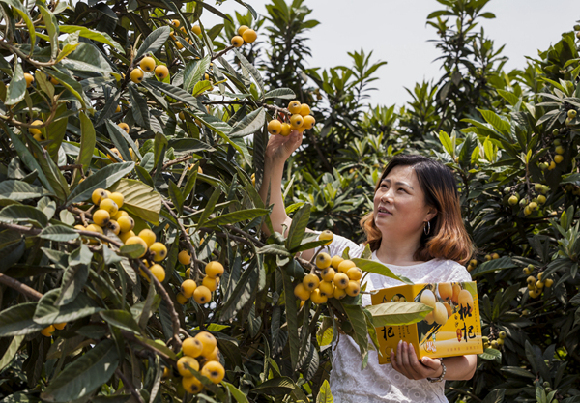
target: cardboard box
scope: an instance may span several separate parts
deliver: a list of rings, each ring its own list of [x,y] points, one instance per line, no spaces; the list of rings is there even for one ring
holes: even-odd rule
[[[385,302],[422,302],[435,308],[423,320],[413,325],[401,326],[388,326],[376,329],[380,348],[379,363],[390,363],[390,355],[391,347],[395,352],[400,339],[414,346],[419,358],[423,357],[438,358],[476,354],[483,352],[476,282],[454,282],[450,283],[440,283],[405,285],[382,289],[370,297],[373,305]]]

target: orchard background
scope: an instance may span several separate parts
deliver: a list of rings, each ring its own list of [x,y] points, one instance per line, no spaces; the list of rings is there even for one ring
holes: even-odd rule
[[[339,328],[355,337],[363,355],[373,346],[373,323],[412,320],[388,308],[372,317],[352,297],[301,307],[292,290],[312,265],[296,256],[300,250],[323,244],[303,231],[306,226],[361,241],[359,219],[372,209],[372,190],[390,156],[400,153],[420,153],[441,159],[456,173],[466,226],[478,249],[469,268],[479,287],[482,328],[490,346],[480,355],[477,374],[471,381],[446,383],[449,401],[490,403],[506,401],[580,402],[580,308],[578,264],[580,172],[578,168],[580,89],[579,26],[563,28],[563,38],[516,70],[506,72],[501,50],[480,29],[492,15],[485,0],[440,0],[426,20],[436,33],[442,74],[436,82],[421,82],[409,91],[414,99],[402,107],[366,104],[366,97],[385,62],[374,62],[371,51],[351,52],[352,66],[307,70],[309,29],[317,25],[303,1],[274,0],[262,18],[241,0],[249,13],[229,17],[207,3],[159,1],[60,2],[1,0],[0,169],[0,396],[4,401],[179,402],[333,401],[327,381],[331,370],[332,342]],[[254,186],[261,186],[268,121],[283,116],[289,100],[308,103],[317,122],[287,166],[283,191],[287,210],[295,219],[286,239],[278,234],[267,239],[259,230],[269,214]],[[125,245],[110,227],[102,234],[89,229],[95,209],[90,197],[98,187],[125,195],[123,208],[134,220],[134,232],[150,228],[167,251],[160,280],[148,273],[155,256],[138,245]],[[214,334],[226,377],[216,385],[193,369],[189,375],[205,386],[201,393],[185,392],[176,362],[182,355],[182,340],[204,330]],[[225,269],[210,304],[177,297],[185,279],[201,282],[207,263],[218,260]],[[145,72],[141,81],[131,75],[145,56],[166,67],[168,75]],[[242,24],[257,32],[257,41],[236,47],[229,44]],[[211,27],[202,25],[207,12],[222,16],[224,23]],[[363,271],[387,270],[360,260]],[[185,264],[178,254],[185,249],[191,258]]]

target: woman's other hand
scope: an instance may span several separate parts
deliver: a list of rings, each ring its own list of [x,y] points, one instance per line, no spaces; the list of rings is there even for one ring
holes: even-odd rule
[[[267,159],[273,161],[286,161],[302,143],[303,137],[303,133],[293,129],[288,136],[283,136],[278,134],[270,136],[265,154]]]
[[[443,369],[440,360],[434,360],[424,356],[421,361],[417,357],[414,347],[403,341],[398,343],[396,354],[391,350],[391,363],[393,368],[410,379],[417,380],[428,378],[437,378],[442,375]]]

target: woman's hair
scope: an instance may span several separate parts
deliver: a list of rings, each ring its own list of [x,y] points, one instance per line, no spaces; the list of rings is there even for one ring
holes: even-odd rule
[[[420,240],[420,245],[414,256],[416,260],[426,261],[436,258],[449,259],[464,264],[469,260],[474,252],[473,244],[464,226],[462,218],[459,197],[453,175],[450,169],[443,164],[430,158],[414,155],[397,155],[390,161],[375,188],[375,194],[381,183],[389,174],[395,166],[412,166],[416,172],[420,185],[425,197],[425,204],[436,209],[437,213],[435,217],[430,220],[430,230],[428,235],[422,234]],[[382,240],[382,234],[374,222],[374,213],[370,212],[361,219],[361,225],[367,238],[364,244],[368,244],[373,251],[378,249]]]

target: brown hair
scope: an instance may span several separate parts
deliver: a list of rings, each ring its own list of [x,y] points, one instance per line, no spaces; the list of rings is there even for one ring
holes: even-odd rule
[[[395,166],[412,166],[416,173],[427,205],[436,209],[437,214],[430,222],[431,229],[428,235],[422,234],[420,240],[420,245],[414,256],[415,260],[426,261],[436,258],[450,259],[465,265],[474,252],[473,244],[465,228],[461,215],[460,201],[453,175],[450,169],[443,164],[430,158],[414,155],[397,155],[390,161],[375,188],[375,194],[383,180]],[[368,244],[373,251],[378,249],[382,240],[382,234],[375,224],[373,211],[361,218],[361,225],[367,238],[364,244]]]

